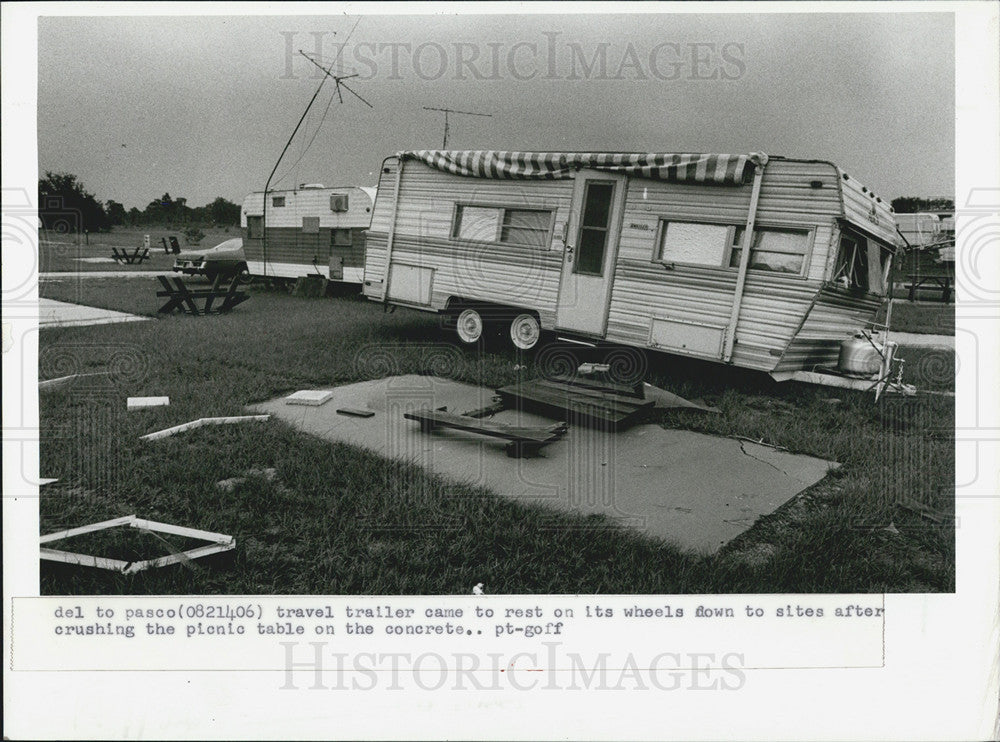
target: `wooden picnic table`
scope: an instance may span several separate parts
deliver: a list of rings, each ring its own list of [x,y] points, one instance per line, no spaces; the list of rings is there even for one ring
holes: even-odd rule
[[[954,275],[940,274],[925,275],[917,274],[909,274],[907,277],[909,289],[908,298],[911,302],[915,300],[917,290],[923,285],[932,282],[942,289],[942,302],[949,303],[952,295],[952,287],[954,280]]]
[[[130,252],[127,248],[120,248],[112,247],[112,256],[115,261],[124,264],[140,264],[149,257],[149,248],[137,247],[134,251]]]
[[[170,313],[177,309],[195,316],[227,312],[250,297],[247,292],[238,290],[240,279],[238,275],[233,277],[228,286],[221,284],[222,276],[217,276],[210,289],[189,289],[180,277],[156,276],[165,290],[156,292],[158,297],[165,297],[169,299],[158,309],[159,313]],[[197,300],[203,300],[203,304],[199,307]],[[219,299],[223,300],[218,304],[214,303]]]

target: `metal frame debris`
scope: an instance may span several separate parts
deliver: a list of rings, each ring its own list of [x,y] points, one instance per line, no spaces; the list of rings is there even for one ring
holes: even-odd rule
[[[40,537],[40,559],[109,570],[125,574],[132,574],[152,568],[167,566],[234,549],[236,542],[234,536],[137,518],[135,514],[49,534]],[[125,526],[156,534],[160,533],[207,541],[209,545],[197,547],[181,552],[176,552],[167,556],[134,562],[127,562],[123,560],[46,548],[41,545],[85,534],[113,528]]]

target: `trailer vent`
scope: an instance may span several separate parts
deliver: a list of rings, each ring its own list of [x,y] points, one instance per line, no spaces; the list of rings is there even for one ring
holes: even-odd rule
[[[344,212],[348,211],[348,194],[334,194],[330,196],[330,209],[334,212]]]

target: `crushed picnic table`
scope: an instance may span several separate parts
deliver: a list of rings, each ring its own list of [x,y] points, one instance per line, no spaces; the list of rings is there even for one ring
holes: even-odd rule
[[[130,252],[127,248],[120,248],[112,247],[112,256],[115,261],[124,264],[140,264],[149,257],[149,248],[137,247],[134,251]]]
[[[223,277],[219,274],[209,289],[189,289],[180,277],[156,276],[165,290],[156,292],[158,297],[168,297],[167,301],[158,309],[159,313],[169,313],[177,309],[195,316],[227,312],[249,298],[248,292],[239,290],[240,276],[234,276],[228,286],[221,283]],[[203,300],[203,304],[199,307],[197,300]],[[223,300],[218,304],[214,303],[219,299]]]
[[[413,412],[404,413],[404,418],[417,421],[424,432],[430,432],[439,427],[449,428],[507,440],[506,451],[509,457],[517,458],[537,456],[543,446],[561,437],[568,430],[565,422],[546,426],[517,427],[488,421],[463,415],[457,415],[441,410],[420,409]]]

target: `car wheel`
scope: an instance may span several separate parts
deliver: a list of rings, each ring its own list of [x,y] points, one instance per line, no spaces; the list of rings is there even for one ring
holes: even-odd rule
[[[541,335],[540,323],[534,314],[525,312],[515,316],[510,324],[509,333],[510,339],[514,346],[521,350],[530,350],[536,347]]]
[[[459,312],[456,319],[456,331],[460,340],[466,344],[473,344],[478,343],[482,336],[484,328],[484,322],[482,317],[478,310],[470,307],[466,308]]]

